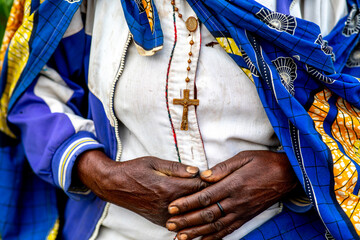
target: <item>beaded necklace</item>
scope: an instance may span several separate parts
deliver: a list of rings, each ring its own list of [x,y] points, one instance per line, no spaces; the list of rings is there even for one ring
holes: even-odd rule
[[[173,6],[175,11],[180,19],[185,23],[186,27],[189,32],[191,36],[191,40],[189,41],[190,49],[187,62],[188,62],[187,70],[187,74],[185,79],[186,85],[186,89],[183,90],[183,95],[184,95],[182,99],[173,99],[173,104],[176,105],[182,105],[183,107],[183,112],[181,125],[180,129],[186,131],[188,130],[188,107],[192,105],[196,106],[200,104],[198,99],[189,99],[190,90],[188,88],[188,84],[190,81],[189,74],[191,70],[190,65],[192,61],[191,59],[192,55],[192,47],[194,43],[193,38],[193,34],[196,30],[198,26],[198,21],[195,17],[191,16],[185,21],[182,17],[183,16],[179,11],[178,7],[176,5],[175,0],[172,0],[171,3]]]

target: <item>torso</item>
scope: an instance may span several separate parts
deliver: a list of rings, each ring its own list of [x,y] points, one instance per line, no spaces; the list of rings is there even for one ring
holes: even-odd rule
[[[188,87],[191,99],[195,98],[195,85],[196,87],[196,97],[201,102],[197,108],[190,106],[188,115],[189,125],[189,131],[180,131],[183,107],[172,103],[173,99],[183,97],[181,94],[186,87],[185,80],[190,38],[184,23],[174,13],[170,1],[154,0],[160,17],[165,40],[163,49],[155,55],[150,57],[144,57],[139,55],[134,44],[130,44],[127,54],[124,71],[116,87],[115,98],[115,113],[121,124],[119,128],[123,151],[121,157],[121,162],[144,156],[153,156],[172,161],[180,161],[185,164],[197,166],[202,170],[210,168],[218,163],[227,159],[244,150],[265,150],[278,145],[278,141],[262,107],[254,85],[244,72],[240,69],[218,44],[212,46],[208,44],[216,41],[204,26],[200,25],[194,34],[193,53]],[[150,235],[152,239],[173,239],[175,234],[162,227],[155,225],[134,213],[123,208],[110,204],[109,212],[102,225],[98,239],[147,239]],[[225,239],[238,239],[278,213],[280,206],[276,204],[257,218],[251,221]],[[186,20],[190,16],[196,16],[185,1],[175,1]],[[274,10],[277,2],[262,0],[263,4]]]

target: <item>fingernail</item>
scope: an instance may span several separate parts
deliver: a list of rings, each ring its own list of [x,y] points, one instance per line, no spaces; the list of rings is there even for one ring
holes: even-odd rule
[[[187,234],[180,234],[179,239],[182,240],[187,240],[188,238]]]
[[[195,174],[198,173],[198,168],[196,167],[188,166],[186,169],[187,172],[191,174]]]
[[[203,172],[202,171],[201,175],[206,178],[210,177],[212,174],[212,170],[207,170]]]
[[[170,231],[174,231],[176,228],[177,227],[175,223],[169,222],[171,223],[167,223],[166,226],[166,228]]]
[[[170,206],[168,209],[169,213],[172,214],[178,214],[179,212],[179,208],[175,206]]]

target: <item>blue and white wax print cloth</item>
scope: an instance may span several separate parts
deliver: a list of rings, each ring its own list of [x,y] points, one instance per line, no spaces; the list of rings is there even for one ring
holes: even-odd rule
[[[358,196],[360,185],[358,181],[360,137],[359,71],[360,63],[358,42],[360,26],[359,0],[348,0],[349,15],[341,20],[328,36],[323,37],[318,26],[313,23],[290,16],[287,7],[292,1],[281,1],[286,5],[277,7],[279,12],[272,11],[251,0],[187,0],[201,21],[230,55],[254,82],[263,105],[297,175],[320,218],[311,210],[303,214],[296,214],[286,210],[270,221],[249,234],[246,238],[253,239],[323,239],[327,230],[327,236],[332,236],[338,239],[359,239],[360,227],[360,200]],[[38,24],[27,29],[31,34],[25,36],[37,36],[25,40],[28,44],[29,58],[25,60],[19,76],[13,79],[5,78],[6,69],[2,72],[0,89],[1,95],[8,94],[3,87],[9,82],[15,86],[7,103],[8,110],[36,76],[54,51],[81,1],[61,1],[45,0],[40,6],[40,1],[31,1],[29,14],[23,24]],[[15,151],[17,144],[10,141],[1,141],[1,153],[0,169],[4,174],[0,175],[2,202],[0,200],[0,214],[8,214],[0,219],[5,219],[14,216],[16,222],[0,222],[1,229],[8,233],[19,230],[21,219],[26,219],[31,215],[38,225],[26,225],[27,229],[24,233],[34,237],[43,236],[49,232],[57,218],[55,192],[49,185],[45,184],[37,200],[49,199],[49,202],[39,205],[30,198],[21,207],[31,207],[32,210],[24,211],[19,216],[12,193],[18,196],[16,200],[18,204],[26,190],[21,184],[32,182],[18,181],[23,171],[18,166],[23,167],[21,151]],[[135,42],[143,55],[150,55],[162,48],[163,38],[160,21],[152,0],[138,1],[122,0],[123,9]],[[12,53],[10,46],[3,65],[11,64],[8,57]],[[21,159],[10,163],[4,159]],[[47,216],[46,209],[51,209],[51,215]],[[288,225],[288,218],[294,223]],[[50,194],[51,198],[45,198],[46,194]]]
[[[358,174],[360,167],[360,97],[360,46],[358,46],[360,25],[359,1],[347,0],[349,14],[340,20],[328,36],[322,37],[319,26],[311,22],[288,15],[291,1],[279,1],[277,12],[272,11],[252,0],[187,0],[201,21],[240,67],[246,72],[257,88],[259,96],[276,133],[284,148],[303,187],[329,232],[327,236],[333,236],[337,239],[359,239],[360,229],[360,206]],[[276,221],[271,221],[253,232],[250,236],[267,239],[274,239],[292,230],[281,230],[284,226],[276,225]],[[148,35],[138,34],[129,26],[137,45],[145,39],[152,44],[143,47],[150,51],[147,47],[152,45],[155,50],[161,46],[162,33],[149,27],[150,23],[142,26],[149,29]],[[319,229],[318,234],[300,234],[295,232],[291,239],[310,239],[326,237]],[[150,19],[155,19],[156,10],[142,12],[146,16],[150,12]],[[280,231],[265,231],[274,223]],[[126,15],[135,13],[125,11]],[[147,6],[154,6],[151,1]]]

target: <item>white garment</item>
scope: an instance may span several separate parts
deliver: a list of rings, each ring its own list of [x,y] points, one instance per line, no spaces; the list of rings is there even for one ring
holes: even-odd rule
[[[205,44],[216,41],[204,26],[198,28],[193,37],[195,43],[192,47],[190,81],[187,86],[190,91],[190,99],[194,98],[194,85],[200,103],[196,110],[193,106],[189,107],[189,131],[180,131],[180,125],[184,107],[172,104],[173,98],[183,98],[182,91],[187,87],[185,82],[190,37],[184,23],[175,15],[176,25],[175,31],[172,5],[168,1],[155,0],[164,35],[164,48],[153,57],[143,57],[138,54],[135,45],[131,44],[128,49],[124,71],[116,88],[115,99],[115,109],[116,115],[121,122],[120,132],[123,148],[121,162],[144,156],[153,156],[172,161],[178,161],[178,153],[182,163],[197,166],[202,170],[210,168],[244,150],[264,150],[278,145],[278,141],[262,107],[254,85],[235,63],[219,45],[211,47]],[[116,239],[121,240],[139,239],[169,240],[174,238],[175,234],[162,227],[153,224],[142,217],[126,209],[110,204],[110,208],[101,228],[97,239],[104,240]],[[225,239],[229,240],[238,239],[274,216],[279,212],[279,203],[275,205],[247,223]],[[185,1],[175,0],[177,5],[185,20],[190,16],[196,16],[192,10]],[[263,0],[259,2],[271,9],[275,9],[277,0]],[[302,16],[300,9],[300,2],[295,1],[292,10],[294,15]],[[102,17],[111,17],[112,12],[119,11],[120,7],[112,5],[112,10]],[[177,144],[176,149],[172,125],[175,132]],[[115,4],[120,5],[120,1],[108,0]]]
[[[347,14],[347,2],[344,0],[294,0],[290,8],[290,14],[296,17],[304,19],[315,23],[319,25],[321,30],[322,35],[325,36],[331,32],[332,28],[336,25],[339,20]]]

